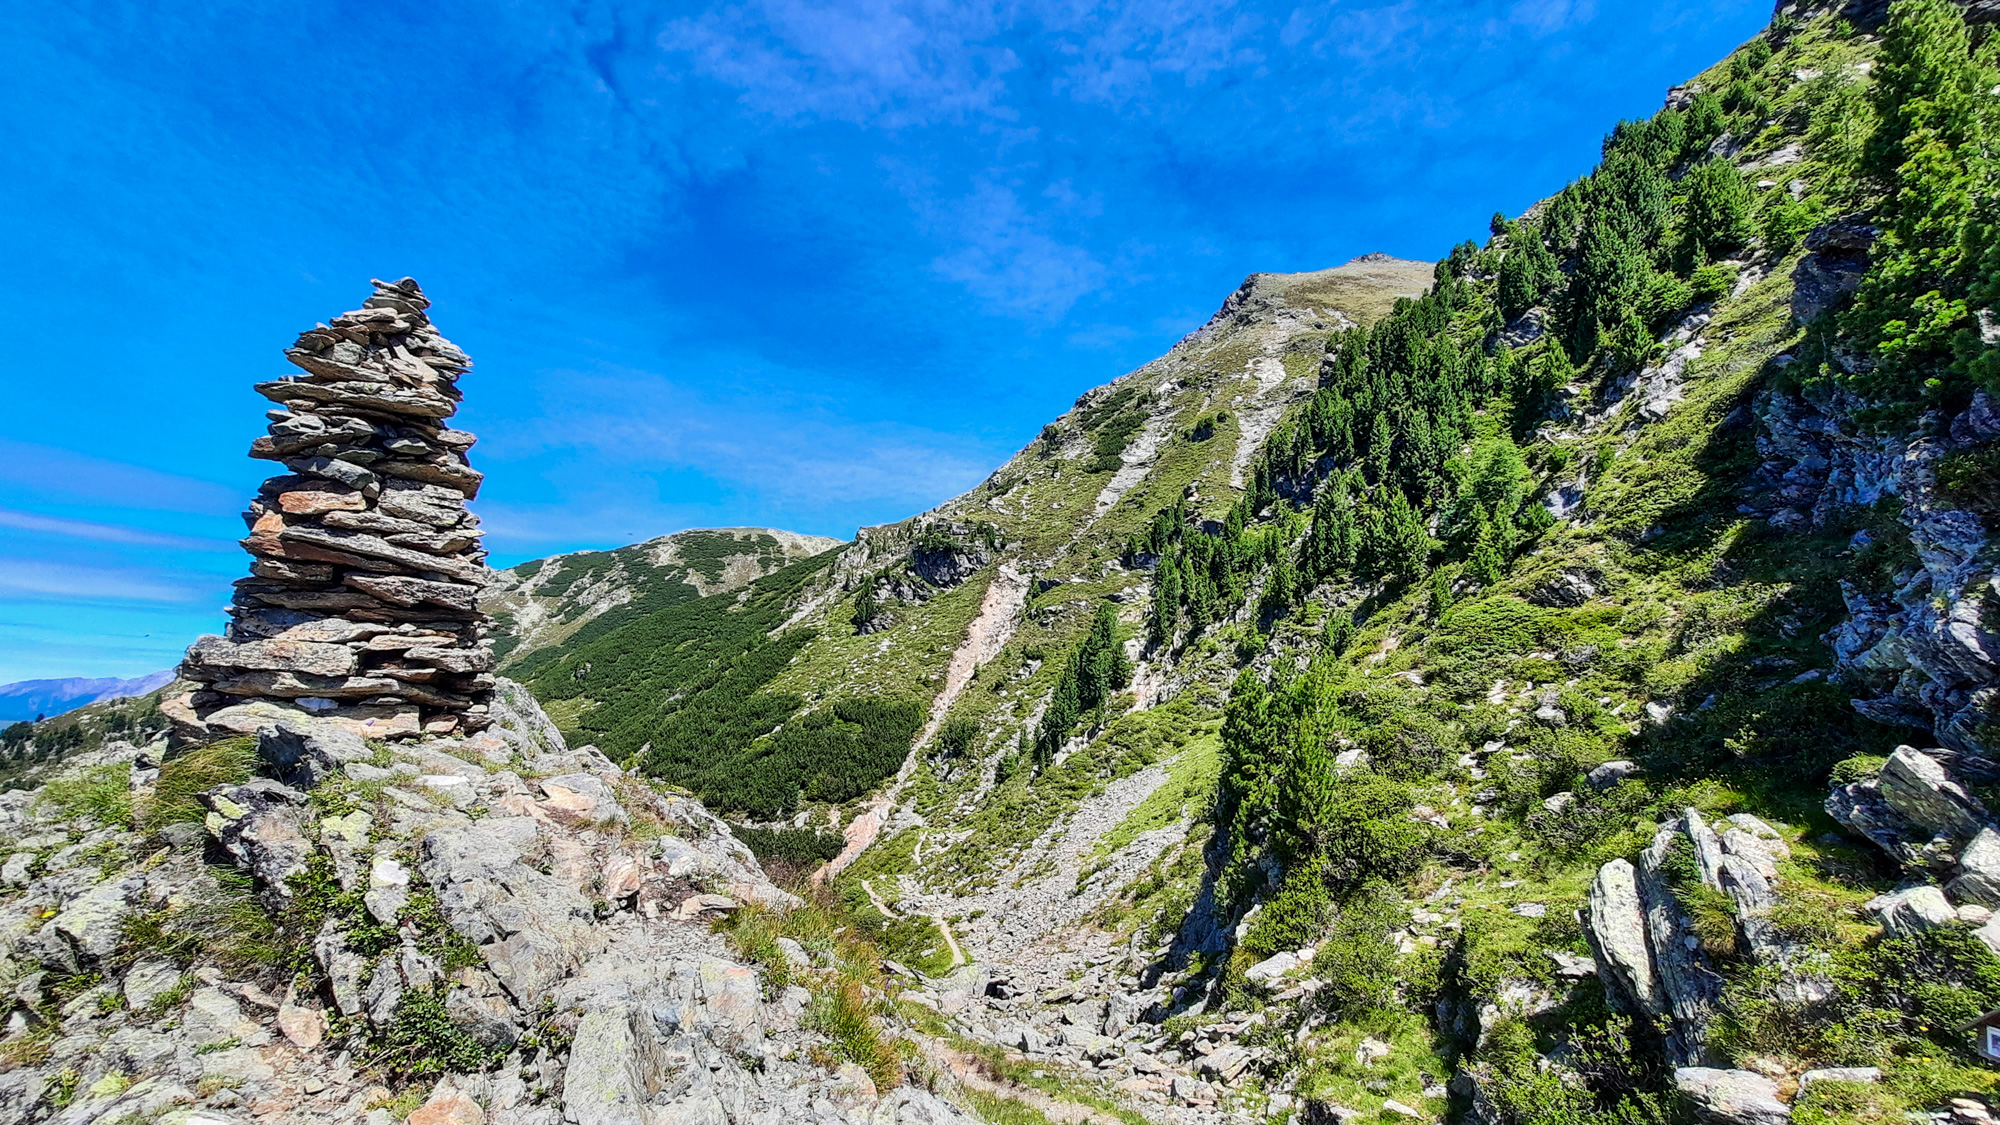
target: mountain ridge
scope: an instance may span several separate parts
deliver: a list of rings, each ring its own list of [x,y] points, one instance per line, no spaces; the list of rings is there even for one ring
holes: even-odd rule
[[[482,596],[482,606],[497,622],[496,656],[506,665],[517,663],[539,649],[560,642],[604,614],[644,598],[664,604],[686,597],[702,597],[734,590],[784,564],[838,546],[839,540],[775,529],[740,527],[683,530],[607,551],[568,552],[529,561],[496,571]]]
[[[0,722],[32,720],[40,716],[54,716],[94,702],[145,695],[171,682],[175,675],[170,669],[132,678],[86,678],[82,677],[26,680],[0,685]]]

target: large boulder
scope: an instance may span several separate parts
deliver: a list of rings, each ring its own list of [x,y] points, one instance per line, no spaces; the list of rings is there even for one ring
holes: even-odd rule
[[[264,893],[279,899],[289,899],[293,893],[286,880],[305,870],[315,846],[305,833],[305,794],[274,780],[261,777],[241,785],[220,787],[202,794],[199,801],[207,808],[206,826],[210,834],[242,866],[255,874]]]
[[[1612,984],[1618,995],[1642,1013],[1655,1018],[1666,1015],[1668,1007],[1656,977],[1648,945],[1644,910],[1633,865],[1622,858],[1603,864],[1589,891],[1586,932],[1602,979]]]
[[[124,923],[133,910],[132,901],[144,885],[144,876],[132,875],[101,882],[68,904],[43,926],[35,946],[45,967],[58,972],[75,973],[97,965],[116,952],[123,939]]]
[[[1670,1057],[1680,1065],[1698,1063],[1705,1055],[1704,1043],[1721,993],[1721,979],[1708,964],[1695,934],[1661,873],[1669,851],[1683,841],[1694,848],[1697,867],[1704,882],[1720,890],[1721,846],[1695,811],[1689,808],[1680,819],[1663,826],[1641,856],[1637,881],[1645,913],[1646,933],[1657,976],[1673,1020],[1666,1043]]]
[[[1924,885],[1905,889],[1870,900],[1866,908],[1875,915],[1889,934],[1899,937],[1912,936],[1956,922],[1957,914],[1943,892],[1935,886]]]
[[[2000,909],[2000,832],[1984,826],[1958,857],[1958,876],[1947,885],[1947,894],[1954,901]]]
[[[1890,756],[1879,777],[1880,790],[1887,804],[1911,823],[1928,832],[1949,837],[1955,841],[1971,841],[1991,817],[1984,806],[1953,779],[1936,759],[1909,746],[1901,746]]]
[[[347,725],[326,721],[281,719],[257,732],[257,746],[260,757],[269,764],[277,780],[295,788],[309,790],[327,777],[339,773],[347,763],[371,760],[373,753],[364,740]]]
[[[478,945],[489,969],[520,1008],[537,1006],[554,986],[604,945],[604,935],[593,926],[593,910],[576,886],[532,867],[521,858],[537,841],[536,823],[529,817],[491,817],[468,825],[431,831],[419,847],[419,871],[434,890],[445,918],[461,936]]]
[[[1833,788],[1824,805],[1828,813],[1843,825],[1879,846],[1900,864],[1930,867],[1942,873],[1952,869],[1954,857],[1985,827],[1991,816],[1982,803],[1968,792],[1948,761],[1960,761],[1973,765],[1984,761],[1946,750],[1919,751],[1905,745],[1890,756],[1877,776]]]
[[[1676,1068],[1675,1087],[1688,1100],[1698,1119],[1711,1125],[1786,1125],[1790,1119],[1790,1108],[1778,1098],[1778,1087],[1771,1079],[1755,1072],[1690,1066]]]
[[[610,785],[600,777],[591,773],[577,772],[544,779],[539,783],[544,795],[543,805],[550,814],[573,823],[584,825],[607,821],[625,822],[627,816]]]
[[[1858,290],[1869,265],[1869,250],[1879,231],[1874,226],[1855,219],[1841,219],[1823,225],[1810,232],[1804,241],[1806,252],[1799,260],[1793,272],[1792,310],[1800,323],[1809,323]]]
[[[648,1125],[647,1104],[660,1085],[660,1067],[649,1026],[651,1022],[622,1005],[607,1005],[586,1011],[572,1041],[564,1080],[563,1105],[565,1119],[575,1125]]]
[[[1767,880],[1775,880],[1778,876],[1778,863],[1790,857],[1790,848],[1776,829],[1756,816],[1743,812],[1726,818],[1727,827],[1721,829],[1721,842],[1725,853],[1742,858]]]

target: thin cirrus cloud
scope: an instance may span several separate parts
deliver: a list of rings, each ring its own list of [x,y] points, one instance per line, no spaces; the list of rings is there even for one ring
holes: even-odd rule
[[[172,575],[153,568],[106,567],[73,563],[48,563],[19,559],[0,558],[0,599],[56,599],[89,602],[133,602],[184,606],[202,601],[210,593],[205,582],[188,579],[176,581]]]
[[[205,514],[228,510],[241,499],[224,485],[48,445],[0,438],[0,486],[17,494],[31,494],[54,502],[80,502],[107,507]]]
[[[764,3],[729,5],[667,24],[657,41],[669,55],[686,57],[704,77],[737,89],[742,106],[781,120],[816,118],[896,128],[985,115],[1011,116],[1004,76],[1021,65],[1011,49],[983,42],[1005,26],[994,7],[934,0],[901,3],[885,0],[849,5],[804,4],[798,0],[770,0]]]
[[[123,525],[40,515],[0,508],[0,527],[19,531],[133,546],[195,552],[234,552],[235,544],[226,539],[211,539],[159,532]]]
[[[693,390],[655,373],[623,368],[567,373],[553,383],[565,392],[546,401],[534,428],[497,436],[489,443],[499,458],[524,461],[569,455],[588,465],[612,467],[611,480],[694,470],[732,493],[762,496],[793,510],[836,511],[844,522],[858,499],[872,507],[884,498],[906,512],[976,484],[992,468],[978,443],[919,427],[887,423],[855,424],[830,409],[838,400],[807,391],[779,392],[757,381],[739,391]],[[821,517],[811,529],[845,536],[853,527]]]
[[[931,268],[938,276],[958,283],[985,303],[1037,320],[1057,320],[1079,300],[1102,287],[1109,271],[1086,247],[1054,237],[1043,228],[1047,220],[1008,186],[984,181],[946,210],[921,200],[931,226],[957,225],[962,244],[932,261]],[[1086,215],[1095,208],[1084,205],[1065,184],[1052,186],[1039,194],[1050,203],[1049,210]]]

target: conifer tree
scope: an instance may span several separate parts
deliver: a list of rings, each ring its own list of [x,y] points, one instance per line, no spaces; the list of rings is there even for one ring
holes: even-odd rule
[[[1322,632],[1322,642],[1329,653],[1336,657],[1344,654],[1352,640],[1356,629],[1351,611],[1345,608],[1335,608],[1329,612]]]
[[[866,632],[879,615],[879,604],[875,598],[872,583],[859,593],[854,602],[851,620],[856,632]]]
[[[1283,709],[1256,673],[1247,668],[1238,673],[1225,709],[1221,731],[1224,759],[1218,812],[1225,822],[1236,821],[1241,825],[1243,811],[1253,814],[1269,805],[1271,789],[1282,763],[1284,720]]]
[[[1369,483],[1379,487],[1388,482],[1394,441],[1394,435],[1386,412],[1378,410],[1373,417],[1368,447],[1365,453],[1365,464]]]
[[[1386,502],[1369,517],[1367,548],[1371,567],[1376,573],[1393,579],[1405,581],[1418,577],[1426,565],[1433,544],[1416,510],[1399,490],[1391,488]]]
[[[1168,643],[1178,629],[1180,605],[1183,593],[1179,563],[1176,557],[1170,556],[1163,559],[1156,570],[1155,589],[1149,625],[1150,640],[1156,645]]]
[[[1560,277],[1556,261],[1544,246],[1538,228],[1524,224],[1511,228],[1509,248],[1499,270],[1498,293],[1502,315],[1511,320],[1535,305],[1541,304]]]
[[[1497,542],[1497,536],[1493,519],[1489,515],[1479,521],[1474,546],[1467,564],[1467,574],[1483,586],[1491,586],[1500,581],[1504,572],[1504,561]]]
[[[1876,218],[1883,230],[1871,252],[1873,262],[1852,307],[1842,318],[1841,327],[1874,352],[1875,369],[1853,378],[1864,392],[1891,402],[1950,395],[1949,367],[1955,341],[1961,360],[1966,353],[1966,333],[1974,321],[1968,299],[1978,279],[1976,202],[1993,136],[1993,115],[1983,93],[1995,83],[1991,46],[1975,59],[1962,14],[1947,0],[1899,0],[1891,8],[1873,96],[1878,124],[1863,148],[1863,166],[1887,191]]]
[[[1729,160],[1709,160],[1695,166],[1682,182],[1688,193],[1682,219],[1682,259],[1688,268],[1724,257],[1748,244],[1756,233],[1755,206],[1750,184]]]

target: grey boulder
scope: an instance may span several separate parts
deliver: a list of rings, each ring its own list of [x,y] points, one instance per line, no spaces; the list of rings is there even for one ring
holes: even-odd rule
[[[1675,1087],[1690,1103],[1698,1119],[1711,1125],[1782,1125],[1790,1120],[1790,1108],[1779,1100],[1777,1086],[1771,1079],[1751,1071],[1698,1067],[1680,1067],[1675,1070]]]

